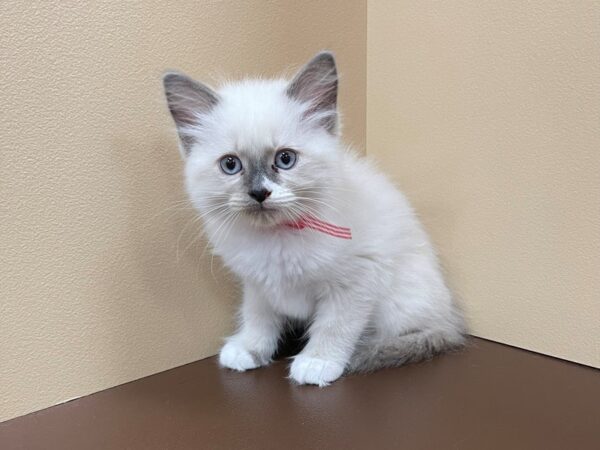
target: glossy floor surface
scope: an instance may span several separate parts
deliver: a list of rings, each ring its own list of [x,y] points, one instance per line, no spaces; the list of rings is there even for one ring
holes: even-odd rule
[[[600,449],[600,371],[479,339],[473,339],[466,350],[422,363],[361,376],[350,376],[326,388],[292,385],[286,377],[287,361],[280,361],[269,367],[246,373],[235,373],[217,368],[215,358],[210,358],[0,424],[0,449],[320,449],[545,449]]]

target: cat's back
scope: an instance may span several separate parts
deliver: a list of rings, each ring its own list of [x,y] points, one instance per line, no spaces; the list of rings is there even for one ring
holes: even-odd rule
[[[411,205],[405,196],[385,174],[369,159],[348,154],[344,163],[344,167],[348,196],[353,197],[344,201],[351,204],[349,211],[351,215],[357,241],[363,243],[379,253],[386,254],[402,251],[406,251],[408,246],[424,242],[428,244],[428,240]]]

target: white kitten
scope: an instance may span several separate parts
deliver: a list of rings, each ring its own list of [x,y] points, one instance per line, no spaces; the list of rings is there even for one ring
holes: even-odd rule
[[[347,372],[372,370],[419,360],[462,344],[464,328],[462,319],[443,280],[434,250],[405,197],[380,173],[365,161],[344,150],[337,133],[337,74],[333,56],[326,52],[318,54],[291,80],[248,80],[228,84],[215,91],[181,74],[166,74],[164,82],[169,107],[177,126],[185,162],[185,180],[190,199],[202,217],[214,251],[243,282],[244,291],[239,332],[230,337],[220,353],[220,364],[240,372],[270,363],[285,323],[291,319],[308,323],[308,343],[292,362],[289,376],[297,382],[325,386]]]

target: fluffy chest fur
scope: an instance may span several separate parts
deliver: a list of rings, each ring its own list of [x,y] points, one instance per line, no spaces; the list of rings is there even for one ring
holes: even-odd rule
[[[338,272],[337,268],[352,251],[352,242],[327,235],[309,229],[297,230],[282,227],[266,230],[254,230],[240,229],[236,227],[229,233],[229,237],[214,249],[215,253],[221,256],[226,266],[242,279],[259,286],[266,294],[273,307],[281,313],[296,318],[305,319],[311,314],[319,294],[328,283],[335,282]]]
[[[341,246],[328,243],[323,243],[324,239],[313,235],[317,233],[309,230],[278,230],[273,232],[267,232],[263,235],[244,233],[233,239],[226,245],[222,245],[217,250],[223,257],[226,264],[240,276],[251,279],[265,286],[284,284],[290,285],[305,284],[321,277],[324,270],[333,265],[340,252],[335,252]]]

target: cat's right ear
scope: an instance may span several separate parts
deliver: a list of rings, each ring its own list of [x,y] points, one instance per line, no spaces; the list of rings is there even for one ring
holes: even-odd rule
[[[181,143],[181,147],[184,157],[189,154],[194,143],[194,128],[201,125],[202,116],[208,113],[219,101],[218,95],[209,87],[192,79],[185,75],[179,73],[171,72],[163,75],[163,83],[168,106],[176,125]]]

